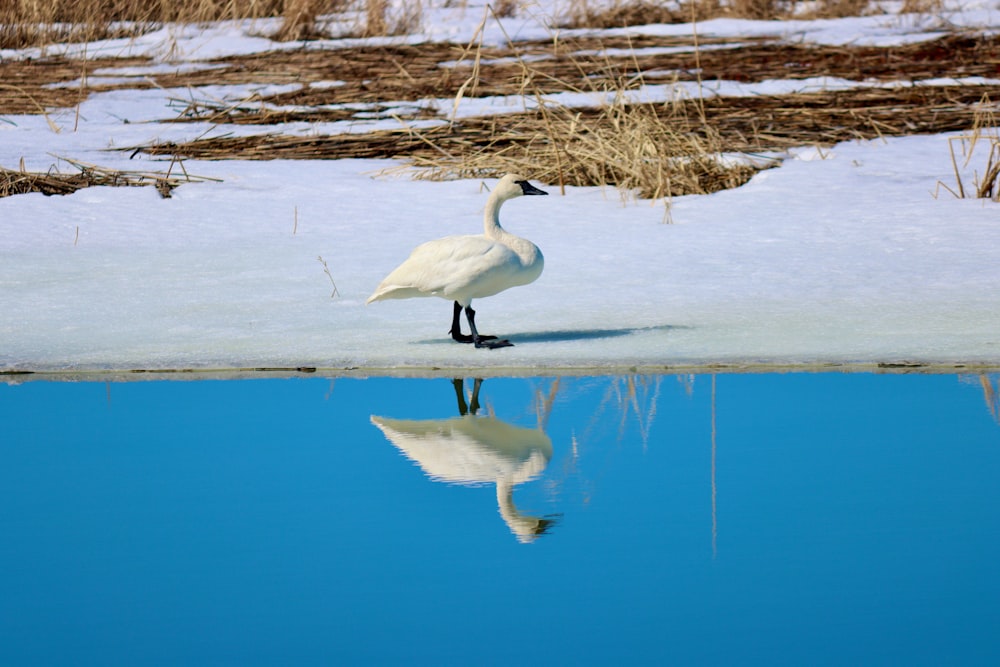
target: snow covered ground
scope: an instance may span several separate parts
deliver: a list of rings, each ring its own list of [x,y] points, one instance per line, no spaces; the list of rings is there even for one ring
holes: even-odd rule
[[[546,270],[537,282],[476,303],[480,330],[510,338],[515,347],[489,351],[456,344],[447,337],[452,304],[434,298],[363,305],[377,283],[419,243],[442,235],[478,232],[486,194],[478,181],[435,183],[378,175],[395,164],[387,161],[185,161],[188,172],[222,181],[185,184],[164,200],[151,188],[87,188],[69,196],[20,195],[0,200],[0,371],[51,371],[287,367],[350,368],[372,373],[461,368],[496,373],[527,369],[614,369],[713,364],[817,365],[909,362],[1000,365],[1000,209],[996,203],[954,198],[936,185],[955,183],[947,136],[920,136],[795,150],[779,168],[764,171],[740,189],[673,200],[667,224],[664,202],[623,202],[613,189],[543,187],[556,196],[509,201],[500,214],[506,229],[531,239],[545,252]],[[202,90],[129,90],[93,94],[80,108],[0,119],[0,166],[45,170],[61,156],[121,169],[166,169],[166,163],[105,150],[112,147],[196,137],[210,126],[142,122],[177,115],[170,99],[195,95],[242,99],[249,86],[218,86]],[[769,34],[828,43],[888,43],[932,36],[927,30],[955,23],[993,30],[1000,26],[1000,4],[959,5],[960,12],[922,19],[894,16],[793,23],[714,21],[698,26],[701,34]],[[128,42],[91,45],[90,49],[127,55],[171,54],[187,60],[274,48],[255,25],[225,24],[208,30],[168,29]],[[471,1],[462,21],[428,10],[427,31],[433,39],[469,39],[481,17]],[[537,13],[527,12],[507,30],[520,37],[542,35]],[[333,123],[299,128],[303,132],[344,131]],[[641,30],[681,32],[685,27],[659,26]]]

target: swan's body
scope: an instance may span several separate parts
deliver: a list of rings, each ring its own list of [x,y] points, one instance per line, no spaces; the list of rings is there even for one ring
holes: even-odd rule
[[[522,514],[513,503],[514,486],[534,479],[542,473],[551,459],[553,451],[551,439],[539,429],[517,427],[493,417],[475,416],[481,380],[476,380],[473,391],[472,405],[467,408],[462,393],[462,380],[453,380],[460,407],[461,417],[439,420],[398,420],[371,415],[371,422],[381,430],[387,439],[407,457],[418,464],[431,479],[464,485],[495,484],[499,513],[520,542],[531,542],[553,524],[554,520]]]
[[[541,251],[534,244],[503,229],[499,221],[499,210],[506,200],[524,195],[543,195],[547,193],[531,186],[525,178],[510,173],[500,180],[488,199],[484,215],[484,233],[480,235],[451,236],[423,243],[413,250],[409,258],[387,276],[369,298],[368,303],[381,300],[434,296],[454,301],[452,337],[461,342],[473,342],[478,347],[500,347],[512,345],[507,341],[479,335],[474,322],[475,312],[471,307],[472,300],[494,295],[509,288],[530,283],[537,279],[543,270],[544,260]],[[464,307],[473,335],[467,336],[460,332],[459,315]]]

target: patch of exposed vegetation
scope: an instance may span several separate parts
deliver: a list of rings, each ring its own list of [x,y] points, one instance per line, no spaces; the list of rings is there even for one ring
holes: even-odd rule
[[[656,24],[677,24],[723,17],[762,20],[775,20],[799,18],[833,18],[886,13],[881,4],[867,0],[819,0],[807,3],[796,0],[681,0],[669,3],[650,0],[572,0],[557,19],[557,24],[563,28],[612,28]],[[941,0],[908,0],[901,5],[900,13],[926,13],[940,11]]]
[[[603,108],[573,109],[557,107],[542,111],[469,118],[418,130],[413,128],[315,136],[289,136],[276,133],[249,136],[204,138],[190,142],[155,144],[130,148],[152,154],[208,159],[293,159],[404,158],[438,178],[494,175],[498,169],[528,171],[544,182],[577,185],[613,184],[640,191],[644,197],[708,192],[741,184],[761,167],[774,164],[766,160],[719,160],[720,155],[780,152],[799,145],[830,145],[845,140],[964,130],[974,122],[984,92],[1000,96],[1000,86],[967,87],[921,86],[892,88],[869,88],[825,93],[690,100],[668,104],[625,104],[620,100]]]
[[[297,41],[331,37],[412,34],[420,29],[422,20],[421,2],[406,2],[393,6],[386,0],[180,0],[153,2],[137,2],[133,0],[8,0],[0,4],[0,48],[44,47],[53,43],[86,42],[110,38],[133,37],[168,23],[196,24],[233,19],[281,18],[280,29],[271,37],[283,41]],[[340,25],[339,31],[331,32],[327,23]],[[340,21],[323,21],[322,17],[338,16]]]
[[[978,198],[1000,202],[1000,127],[997,123],[996,114],[988,96],[984,96],[977,110],[971,130],[967,133],[949,139],[949,147],[955,179],[955,188],[939,182],[939,186],[950,192],[957,198]],[[963,178],[963,172],[967,172],[974,158],[985,154],[985,159],[979,161],[985,165],[981,172],[973,171],[971,178],[967,177]]]
[[[22,164],[17,171],[0,166],[0,197],[31,193],[41,193],[48,196],[71,194],[81,189],[96,186],[128,187],[143,186],[153,186],[163,198],[169,198],[173,190],[183,183],[211,180],[206,178],[188,175],[181,165],[182,176],[173,175],[169,172],[125,171],[106,168],[73,160],[61,158],[77,170],[71,173],[62,173],[53,169],[46,172],[34,172],[25,170]]]
[[[699,41],[658,38],[567,39],[556,42],[516,43],[516,47],[463,49],[449,44],[431,44],[349,48],[318,52],[310,50],[266,53],[228,59],[226,70],[207,70],[168,78],[156,77],[156,84],[166,87],[203,85],[207,83],[304,83],[302,89],[263,98],[269,104],[308,106],[351,103],[379,103],[453,97],[461,90],[465,98],[573,91],[614,91],[626,80],[634,87],[642,83],[727,80],[745,83],[776,79],[803,79],[824,76],[854,80],[909,81],[943,77],[1000,77],[1000,36],[953,35],[926,42],[888,47],[835,46],[775,43],[760,39]],[[311,87],[309,83],[339,81],[335,87]],[[686,46],[687,50],[677,53],[656,48]]]
[[[185,0],[174,2],[136,2],[132,0],[48,0],[41,2],[34,0],[8,0],[0,5],[0,48],[21,48],[66,42],[86,42],[110,38],[136,36],[165,22],[197,23],[236,18],[255,18],[280,15],[284,0]]]
[[[572,185],[613,184],[644,197],[664,197],[736,187],[774,161],[758,157],[805,144],[826,145],[849,139],[964,130],[972,126],[984,92],[997,100],[998,86],[914,85],[929,78],[1000,77],[1000,36],[958,35],[891,47],[827,46],[777,43],[761,38],[739,40],[700,38],[689,36],[588,36],[487,47],[475,40],[465,48],[451,44],[389,45],[287,50],[214,60],[213,67],[88,82],[85,72],[97,62],[47,60],[0,63],[0,80],[15,94],[0,97],[0,113],[36,113],[50,106],[75,106],[92,91],[156,86],[174,88],[219,84],[303,84],[294,91],[237,101],[176,100],[178,115],[164,121],[194,121],[216,125],[346,121],[355,123],[351,133],[292,137],[278,131],[248,136],[221,135],[184,142],[132,146],[126,150],[199,159],[280,159],[401,158],[418,167],[423,177],[446,178],[493,175],[498,171],[528,171],[544,182]],[[630,94],[645,84],[690,84],[710,89],[713,81],[799,80],[833,76],[865,83],[856,89],[753,97],[683,98],[660,104],[630,103]],[[511,96],[536,110],[497,116],[445,119],[440,100]],[[575,108],[555,103],[551,96],[562,92],[591,93],[605,104],[596,108]],[[400,121],[399,129],[359,132],[356,122],[390,117]],[[322,0],[284,0],[283,12],[295,5],[305,16],[319,10]],[[411,121],[440,118],[438,125],[416,129]],[[384,3],[364,5],[372,11],[387,11]]]

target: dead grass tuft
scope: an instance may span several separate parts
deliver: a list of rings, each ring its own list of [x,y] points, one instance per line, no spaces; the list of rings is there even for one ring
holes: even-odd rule
[[[984,95],[976,109],[972,127],[969,132],[949,139],[949,151],[956,185],[954,189],[939,181],[939,185],[958,198],[977,198],[1000,202],[1000,129],[989,97]],[[970,184],[968,176],[964,177],[975,158],[981,158],[984,152],[985,156],[983,171],[973,170]],[[985,147],[977,153],[976,149],[981,146]]]
[[[883,12],[878,5],[870,0],[820,0],[808,3],[797,0],[681,0],[675,3],[659,2],[652,0],[572,0],[556,21],[560,28],[613,28],[640,25],[685,23],[723,17],[728,17],[767,20],[809,17],[814,18],[829,18],[855,16]],[[919,11],[925,13],[940,7],[940,0],[905,0],[902,12]]]
[[[392,116],[402,128],[291,137],[280,133],[202,138],[187,142],[130,147],[150,154],[209,159],[301,159],[394,158],[408,161],[425,178],[486,177],[505,171],[526,171],[546,182],[563,185],[616,185],[628,196],[662,198],[738,186],[773,161],[755,157],[803,145],[828,146],[844,140],[966,130],[984,91],[995,97],[1000,86],[911,85],[909,81],[948,76],[994,76],[1000,39],[975,35],[953,35],[937,40],[891,48],[811,46],[750,42],[737,49],[699,50],[700,40],[688,43],[691,50],[661,54],[640,53],[630,49],[661,45],[650,38],[637,44],[620,36],[599,42],[590,37],[486,47],[476,40],[465,48],[436,44],[345,48],[327,52],[279,52],[229,60],[230,68],[186,77],[211,76],[213,81],[345,81],[338,87],[305,87],[295,92],[232,103],[186,101],[179,119],[223,124],[340,121],[356,122]],[[630,95],[645,83],[673,85],[686,81],[739,80],[815,77],[821,75],[892,82],[898,85],[768,96],[679,99],[666,104],[630,103]],[[466,98],[513,95],[535,110],[482,117],[454,117]],[[552,95],[564,92],[587,93],[606,101],[598,108],[573,108],[556,104]],[[443,116],[448,105],[453,109],[450,121],[417,129],[406,124],[412,119]],[[423,102],[450,95],[453,105]],[[157,79],[157,84],[176,88],[182,81]],[[624,49],[629,55],[607,53],[609,48]]]
[[[26,172],[23,163],[17,171],[0,166],[0,198],[19,194],[40,193],[48,196],[71,194],[83,188],[95,186],[130,187],[139,186],[154,186],[162,198],[170,198],[173,190],[183,183],[212,180],[218,180],[188,175],[181,164],[182,175],[178,176],[165,172],[127,171],[110,169],[66,158],[58,158],[74,167],[77,171],[69,174],[58,172],[53,168],[46,172]]]
[[[328,36],[318,25],[318,18],[321,13],[332,11],[340,11],[347,2],[343,1],[332,3],[327,0],[284,0],[282,14],[282,24],[280,30],[272,37],[279,41],[299,41],[324,38]]]
[[[0,48],[21,48],[65,41],[89,41],[114,37],[125,37],[137,35],[165,22],[199,23],[227,19],[281,16],[284,0],[197,0],[146,2],[126,0],[7,0],[0,4]]]
[[[557,19],[557,25],[562,28],[570,29],[583,28],[599,29],[616,28],[638,25],[683,23],[690,20],[690,12],[685,12],[682,6],[647,0],[614,0],[609,3],[601,3],[593,4],[584,0],[575,0]]]
[[[984,88],[1000,97],[1000,86],[980,87],[928,86],[890,89],[865,89],[785,95],[677,101],[669,104],[627,104],[621,99],[600,109],[551,108],[515,114],[466,118],[419,130],[415,128],[309,136],[288,136],[278,133],[204,138],[184,143],[153,144],[122,149],[150,154],[213,160],[236,159],[292,159],[395,158],[425,169],[424,178],[485,177],[495,175],[503,168],[527,171],[552,184],[615,184],[651,195],[706,191],[742,183],[752,172],[740,169],[740,162],[722,156],[779,152],[801,145],[828,146],[846,140],[956,131],[969,127]],[[652,170],[655,178],[627,179],[622,164]],[[659,183],[656,171],[670,165],[662,185],[644,187],[641,183]],[[701,169],[705,175],[685,181],[680,174],[685,170]],[[599,166],[585,166],[588,153],[597,157]],[[614,151],[608,145],[622,136],[628,139]],[[754,159],[750,167],[768,166]],[[719,164],[736,171],[718,171]]]
[[[543,182],[567,186],[611,185],[617,187],[624,198],[658,199],[690,194],[705,194],[742,185],[759,170],[777,164],[772,161],[755,161],[723,157],[721,137],[706,123],[688,120],[674,123],[686,108],[682,105],[630,105],[622,94],[592,115],[564,107],[547,108],[515,131],[520,140],[512,141],[510,132],[494,133],[493,140],[473,149],[455,153],[453,142],[435,144],[432,136],[423,135],[431,149],[410,157],[410,164],[419,168],[416,177],[433,180],[492,177],[509,172],[529,173]]]
[[[518,0],[494,0],[492,3],[493,10],[496,16],[500,18],[512,18],[516,16],[519,9],[520,4]]]
[[[422,168],[417,177],[439,180],[500,175],[507,172],[530,173],[543,182],[574,186],[615,185],[624,196],[657,199],[689,194],[705,194],[743,184],[760,168],[746,161],[721,159],[721,141],[702,115],[697,132],[677,131],[673,120],[687,107],[674,101],[657,109],[649,105],[632,105],[628,100],[628,91],[642,83],[642,75],[613,74],[601,84],[590,82],[590,91],[613,95],[611,101],[589,116],[562,105],[554,105],[543,99],[538,81],[547,81],[562,90],[580,90],[574,82],[555,79],[550,73],[530,66],[508,36],[508,45],[516,61],[512,83],[520,95],[533,96],[538,108],[534,130],[523,133],[519,142],[502,135],[477,150],[465,150],[456,154],[425,138],[432,151],[410,159],[413,164]],[[465,53],[473,62],[472,72],[455,95],[455,110],[466,93],[474,93],[480,87],[482,42],[475,37]],[[593,66],[570,59],[579,72],[594,72]],[[618,69],[607,62],[608,74]]]
[[[80,42],[117,37],[133,37],[168,22],[196,24],[229,19],[254,19],[282,17],[281,29],[272,37],[284,41],[307,40],[331,37],[321,24],[320,16],[358,14],[357,25],[350,31],[356,35],[373,36],[407,34],[419,30],[423,17],[421,0],[407,1],[391,8],[388,0],[183,0],[140,3],[133,0],[9,0],[0,3],[0,48],[22,48],[60,42]]]

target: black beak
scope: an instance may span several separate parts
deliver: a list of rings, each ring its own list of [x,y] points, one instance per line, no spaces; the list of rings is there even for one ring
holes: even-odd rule
[[[521,187],[523,195],[547,195],[548,193],[537,188],[530,184],[528,181],[524,180],[525,181],[517,181],[517,184]]]

